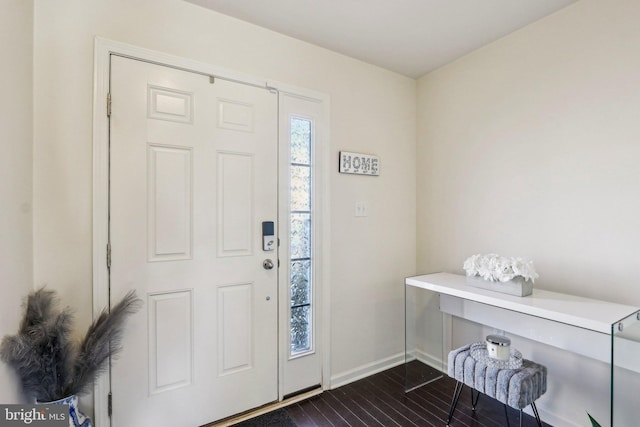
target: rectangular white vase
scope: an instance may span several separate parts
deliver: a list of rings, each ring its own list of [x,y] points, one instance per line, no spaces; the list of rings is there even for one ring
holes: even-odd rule
[[[476,276],[477,277],[467,277],[466,280],[467,285],[475,287],[511,295],[523,297],[532,294],[533,284],[531,281],[525,281],[522,276],[518,276],[507,282],[494,282],[486,280]]]

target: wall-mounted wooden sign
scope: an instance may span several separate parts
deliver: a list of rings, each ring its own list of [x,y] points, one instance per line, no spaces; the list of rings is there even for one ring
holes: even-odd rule
[[[365,154],[341,151],[339,158],[339,172],[342,173],[375,176],[379,176],[379,168],[380,164],[377,156]]]

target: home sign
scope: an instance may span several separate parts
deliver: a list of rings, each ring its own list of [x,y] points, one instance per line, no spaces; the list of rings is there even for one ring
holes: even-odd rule
[[[379,159],[377,156],[365,154],[341,151],[339,161],[339,173],[375,176],[379,176]]]

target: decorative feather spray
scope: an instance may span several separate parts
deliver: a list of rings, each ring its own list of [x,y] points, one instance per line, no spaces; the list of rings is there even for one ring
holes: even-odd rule
[[[56,400],[86,392],[98,375],[107,369],[109,358],[121,351],[121,340],[127,317],[137,311],[142,305],[142,300],[137,299],[134,291],[129,292],[124,298],[109,311],[105,309],[91,324],[83,340],[79,344],[70,339],[73,318],[68,308],[58,310],[55,292],[41,288],[28,296],[24,316],[17,335],[4,337],[0,349],[0,357],[17,372],[25,394],[29,399],[43,402]]]

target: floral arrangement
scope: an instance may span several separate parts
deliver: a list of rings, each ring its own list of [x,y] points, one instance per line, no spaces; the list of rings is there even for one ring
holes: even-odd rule
[[[534,282],[538,275],[536,272],[532,261],[517,257],[505,257],[495,254],[488,254],[484,255],[478,254],[470,257],[465,261],[463,267],[466,272],[467,276],[479,276],[486,280],[496,282],[507,282],[519,276],[523,277],[525,281],[530,280]]]
[[[103,372],[108,369],[109,358],[117,354],[121,349],[121,341],[127,317],[136,312],[143,302],[132,291],[108,311],[105,309],[91,324],[82,341],[76,343],[72,339],[72,315],[68,307],[60,311],[55,291],[42,288],[28,295],[22,321],[17,334],[4,337],[0,345],[0,358],[16,371],[21,382],[23,391],[29,400],[44,402],[53,401],[90,391],[94,380]]]

